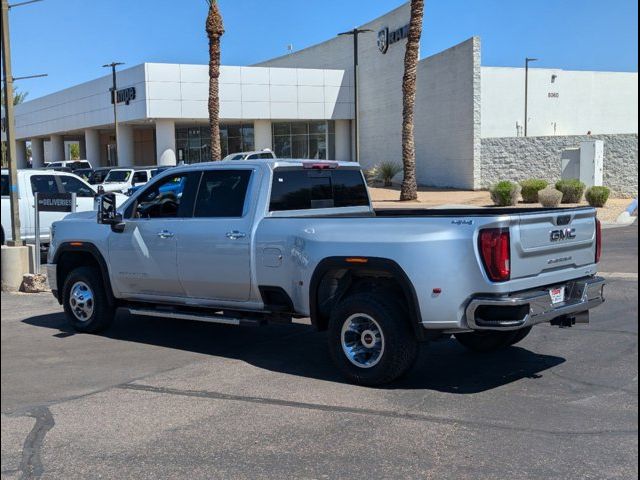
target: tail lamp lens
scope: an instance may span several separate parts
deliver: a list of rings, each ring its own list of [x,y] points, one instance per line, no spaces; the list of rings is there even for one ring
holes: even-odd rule
[[[600,220],[596,219],[596,246],[595,263],[599,263],[601,258],[602,248],[602,228]]]
[[[501,282],[508,281],[511,275],[510,246],[510,236],[509,229],[504,228],[489,229],[481,230],[479,237],[479,249],[486,272],[490,279],[495,282]]]

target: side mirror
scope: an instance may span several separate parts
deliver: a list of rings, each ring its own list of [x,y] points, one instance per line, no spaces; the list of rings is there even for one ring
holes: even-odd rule
[[[110,225],[114,231],[123,231],[120,227],[124,225],[122,221],[122,215],[116,211],[116,195],[113,193],[108,193],[97,196],[97,223]]]

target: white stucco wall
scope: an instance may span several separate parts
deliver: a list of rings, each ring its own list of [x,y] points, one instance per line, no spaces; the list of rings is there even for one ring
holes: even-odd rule
[[[415,134],[418,184],[433,186],[473,189],[478,187],[480,174],[476,169],[475,157],[479,157],[480,143],[480,42],[477,36],[420,62],[418,70],[418,88],[415,112]]]
[[[361,34],[359,38],[359,97],[360,161],[364,168],[370,167],[382,161],[402,162],[401,136],[402,118],[402,87],[403,65],[406,39],[389,46],[386,54],[381,54],[377,44],[377,33],[384,27],[394,30],[408,24],[410,17],[410,5],[407,3],[379,18],[358,28],[374,30],[373,32]],[[340,36],[303,50],[258,64],[259,66],[346,69],[352,77],[353,55],[353,36]]]
[[[528,101],[529,109],[528,136],[568,135],[583,135],[590,131],[594,134],[638,133],[638,73],[581,71],[529,68],[529,92]],[[481,134],[483,138],[517,136],[516,123],[524,126],[525,78],[525,68],[482,67],[482,125]]]

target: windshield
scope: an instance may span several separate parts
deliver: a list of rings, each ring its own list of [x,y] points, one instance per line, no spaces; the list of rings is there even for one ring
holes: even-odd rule
[[[111,170],[106,177],[104,183],[114,183],[127,182],[132,174],[132,170]]]
[[[245,154],[241,153],[237,153],[235,154],[231,154],[224,158],[223,160],[243,160],[245,156]]]

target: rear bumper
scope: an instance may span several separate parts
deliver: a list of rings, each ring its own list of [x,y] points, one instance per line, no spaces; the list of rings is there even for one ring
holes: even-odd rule
[[[605,302],[604,295],[605,280],[600,277],[587,277],[549,287],[515,293],[508,296],[493,297],[489,296],[472,298],[466,309],[466,316],[467,326],[473,330],[516,330],[540,323],[549,322],[560,317],[575,317],[578,323],[587,323],[589,310]],[[550,288],[565,287],[565,301],[558,304],[553,304],[549,293]]]

